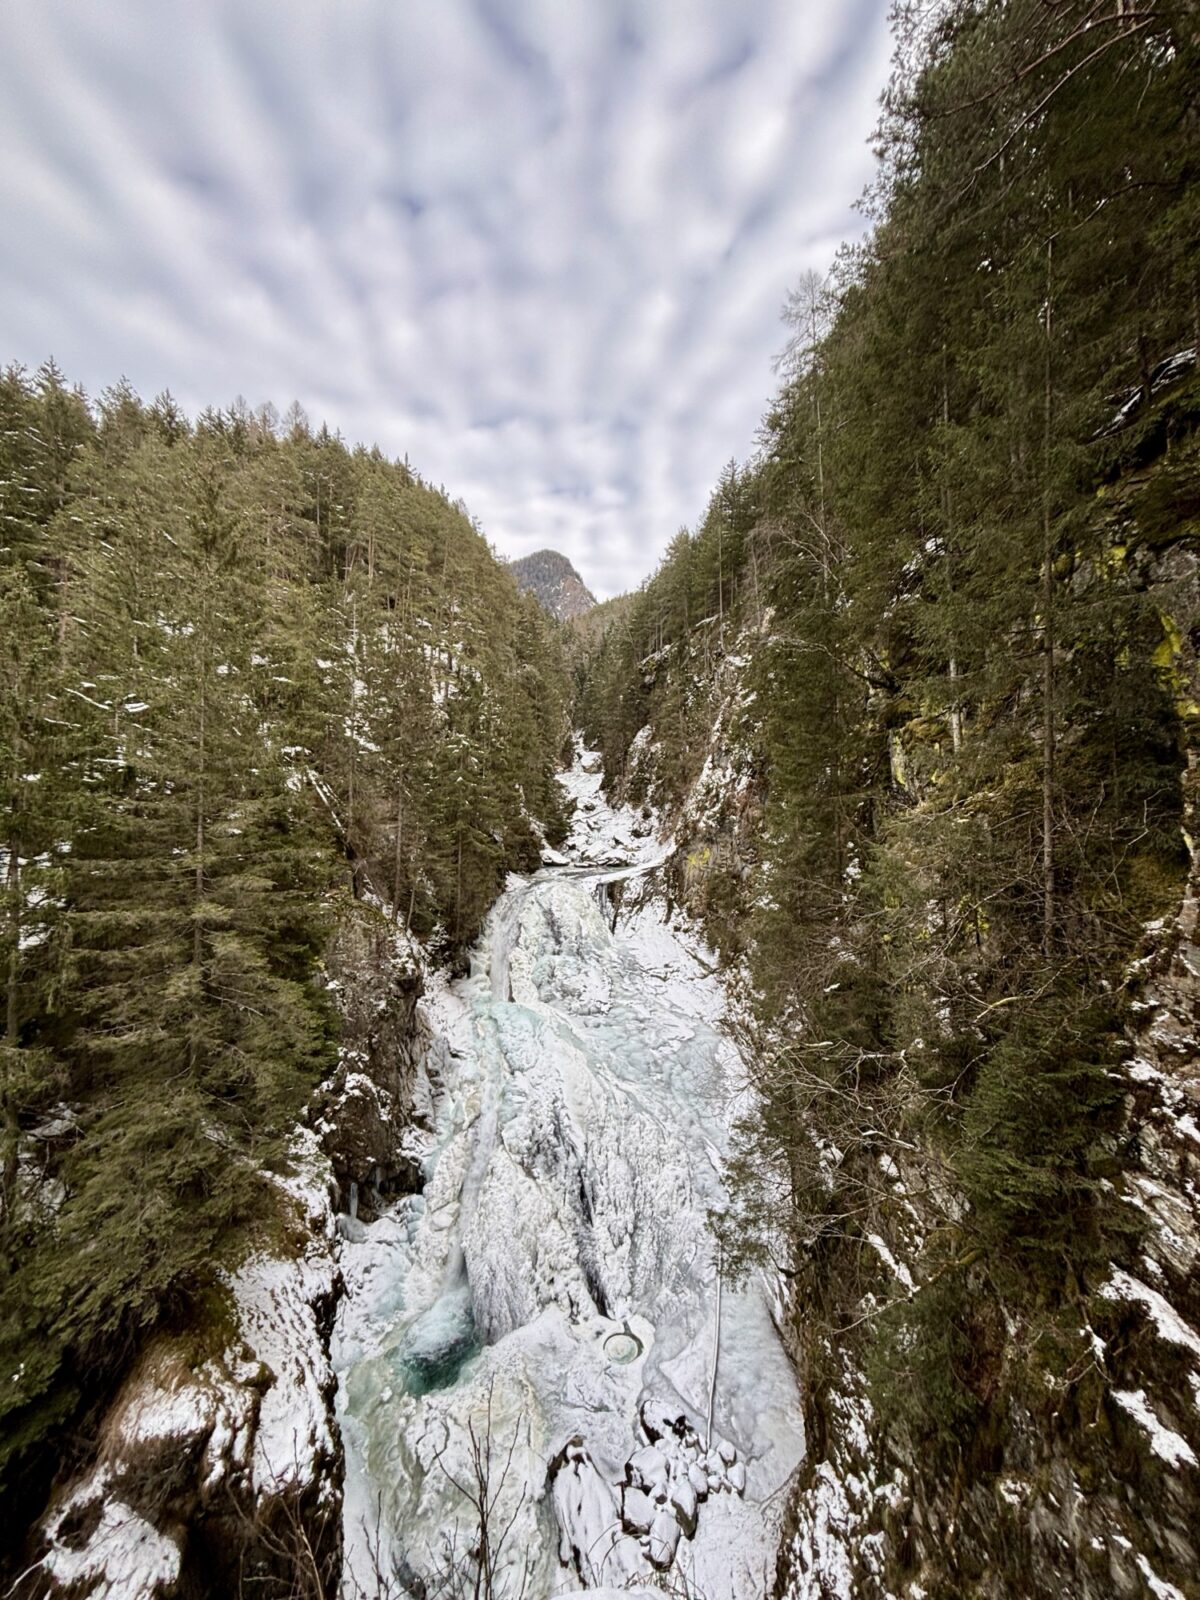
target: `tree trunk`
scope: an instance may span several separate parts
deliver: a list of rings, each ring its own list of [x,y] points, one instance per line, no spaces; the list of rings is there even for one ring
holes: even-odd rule
[[[1044,434],[1042,516],[1043,701],[1042,862],[1044,909],[1043,939],[1045,953],[1050,956],[1054,943],[1056,912],[1056,878],[1054,820],[1055,719],[1053,545],[1050,488],[1050,466],[1053,419],[1052,388],[1052,286],[1053,240],[1047,245],[1047,279],[1045,329]]]
[[[723,584],[723,532],[722,521],[718,521],[718,638],[719,646],[723,647],[724,599]]]
[[[357,717],[358,659],[357,597],[351,599],[351,669],[349,711],[350,755],[346,828],[346,848],[351,870],[351,888],[354,899],[359,897],[359,869],[358,856],[352,841],[355,833],[356,769],[358,743],[357,739],[358,727]]]
[[[195,829],[196,859],[194,877],[194,898],[193,962],[199,967],[203,958],[202,926],[199,911],[205,892],[204,854],[205,850],[205,786],[206,732],[206,688],[202,687],[200,705],[197,762],[198,785],[197,790]]]
[[[456,888],[455,911],[455,930],[454,938],[456,946],[461,938],[462,862],[462,831],[461,824],[457,832],[456,851]]]
[[[951,683],[950,728],[953,752],[958,755],[962,741],[962,722],[961,709],[953,686],[959,675],[956,655],[952,649],[949,657],[948,668]],[[953,506],[950,488],[946,483],[942,486],[943,515],[946,533],[946,558],[948,567],[950,592],[953,593],[953,553],[954,539]],[[944,342],[942,349],[943,364],[942,422],[947,430],[950,416],[946,347]]]
[[[953,753],[958,754],[961,748],[962,740],[962,717],[961,708],[956,697],[956,692],[953,688],[959,677],[959,672],[956,657],[951,655],[949,659],[949,676],[952,687],[952,698],[950,712],[950,728]]]
[[[192,958],[198,990],[203,985],[204,941],[204,921],[202,910],[206,889],[205,854],[206,850],[207,756],[207,699],[209,674],[212,669],[210,645],[211,614],[206,594],[198,616],[200,639],[198,726],[196,758],[196,787],[194,833],[195,863],[194,868],[192,918],[193,927]],[[187,1025],[189,1070],[195,1072],[200,1061],[199,1016],[193,1015]]]
[[[19,1125],[13,1084],[19,1037],[19,977],[21,914],[20,883],[20,842],[15,836],[8,841],[7,889],[10,899],[10,943],[7,980],[5,1041],[6,1058],[3,1082],[3,1151],[2,1184],[3,1218],[6,1223],[12,1220],[15,1203],[18,1163]]]
[[[396,832],[394,856],[393,891],[393,921],[398,924],[400,917],[400,901],[404,805],[403,789],[397,786]]]

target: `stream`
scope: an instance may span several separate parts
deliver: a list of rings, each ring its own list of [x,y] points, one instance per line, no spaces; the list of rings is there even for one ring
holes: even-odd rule
[[[603,802],[597,758],[583,750],[567,780],[578,806],[562,862],[510,885],[494,907],[466,978],[433,990],[426,1007],[447,1045],[432,1081],[436,1114],[423,1195],[405,1198],[342,1247],[346,1294],[333,1341],[346,1465],[346,1596],[379,1594],[381,1573],[396,1596],[474,1593],[473,1561],[486,1563],[490,1594],[515,1600],[650,1583],[703,1600],[755,1600],[769,1592],[787,1485],[804,1452],[797,1382],[772,1321],[769,1286],[755,1279],[735,1290],[722,1282],[707,1214],[722,1203],[721,1158],[746,1075],[735,1047],[720,1027],[725,1001],[711,955],[690,935],[667,923],[657,898],[613,919],[608,886],[643,877],[664,859],[644,822]],[[481,1545],[478,1500],[487,1506],[487,1538]],[[635,882],[625,882],[625,903],[638,901]]]

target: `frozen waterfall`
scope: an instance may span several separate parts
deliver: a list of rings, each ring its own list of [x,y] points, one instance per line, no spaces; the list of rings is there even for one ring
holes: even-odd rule
[[[720,1158],[742,1077],[736,1051],[719,1027],[724,1000],[709,959],[649,906],[612,926],[598,883],[646,872],[653,848],[630,813],[614,813],[601,800],[596,759],[583,752],[570,779],[579,806],[565,865],[512,883],[493,911],[469,978],[434,993],[431,1013],[450,1044],[423,1196],[403,1200],[342,1251],[347,1290],[334,1340],[347,1459],[347,1594],[376,1592],[376,1568],[393,1580],[393,1593],[435,1593],[451,1567],[486,1560],[493,1594],[530,1600],[671,1574],[683,1591],[712,1600],[756,1600],[769,1590],[785,1486],[804,1450],[796,1384],[758,1282],[720,1297],[708,1209],[721,1203]],[[491,1508],[485,1549],[471,1501],[482,1494]],[[719,1367],[712,1383],[719,1306]]]

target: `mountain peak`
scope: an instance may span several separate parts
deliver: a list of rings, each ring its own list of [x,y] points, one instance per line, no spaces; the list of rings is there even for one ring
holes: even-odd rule
[[[560,621],[566,621],[590,611],[597,602],[570,561],[558,551],[546,549],[513,561],[511,567],[519,588],[534,597],[548,613]]]

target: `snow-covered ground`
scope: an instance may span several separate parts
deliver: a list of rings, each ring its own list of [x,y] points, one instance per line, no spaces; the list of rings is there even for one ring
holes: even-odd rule
[[[648,872],[664,855],[646,820],[604,804],[597,757],[583,751],[568,780],[578,808],[563,860],[528,880],[513,878],[492,914],[469,978],[431,993],[431,1020],[451,1046],[424,1195],[402,1201],[341,1254],[347,1288],[333,1342],[347,1464],[347,1592],[375,1589],[375,1573],[433,1576],[479,1541],[472,1500],[485,1485],[497,1592],[529,1599],[634,1583],[667,1569],[680,1591],[714,1600],[755,1600],[769,1591],[787,1483],[804,1453],[798,1391],[759,1284],[736,1291],[720,1284],[708,1211],[723,1202],[719,1165],[742,1076],[733,1046],[719,1029],[725,1000],[704,947],[664,921],[657,902],[613,924],[605,884]]]

